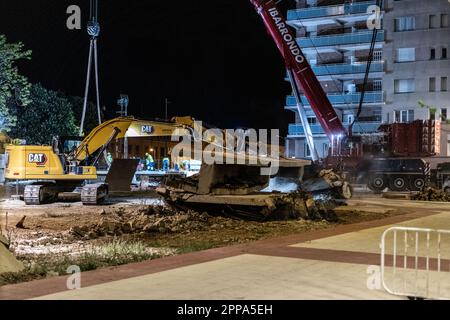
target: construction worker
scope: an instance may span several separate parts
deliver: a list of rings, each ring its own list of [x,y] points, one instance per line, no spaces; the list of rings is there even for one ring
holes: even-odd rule
[[[168,170],[169,172],[170,166],[170,159],[168,157],[164,157],[162,163],[163,161],[163,171],[167,172]]]
[[[148,153],[145,154],[145,158],[146,166],[148,171],[153,171],[154,169],[154,160],[152,155]]]
[[[109,152],[108,151],[106,159],[108,167],[110,167],[113,161],[113,157],[111,153]]]

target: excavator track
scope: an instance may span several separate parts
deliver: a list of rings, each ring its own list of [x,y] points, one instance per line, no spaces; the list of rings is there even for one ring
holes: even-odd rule
[[[26,205],[37,205],[54,202],[57,198],[58,194],[57,189],[55,184],[51,183],[44,183],[42,184],[33,184],[25,186],[24,195],[24,201]]]
[[[81,200],[84,206],[85,205],[98,205],[104,203],[108,197],[109,189],[108,190],[108,185],[104,183],[99,183],[95,184],[88,184],[83,187],[81,191]]]

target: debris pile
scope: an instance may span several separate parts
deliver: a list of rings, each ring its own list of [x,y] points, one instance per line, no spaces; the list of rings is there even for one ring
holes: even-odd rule
[[[190,233],[196,231],[204,231],[214,229],[214,226],[220,225],[233,228],[245,228],[246,221],[223,216],[214,216],[206,212],[200,212],[188,209],[182,210],[177,209],[171,206],[143,206],[136,210],[126,210],[122,208],[111,212],[100,210],[98,222],[78,226],[74,226],[70,229],[69,234],[76,239],[82,239],[84,240],[95,239],[106,236],[119,236],[127,234],[174,233]],[[268,202],[266,209],[272,217],[272,210],[277,210],[278,214],[286,219],[329,220],[335,220],[336,216],[333,210],[329,210],[325,205],[317,205],[313,199],[299,193],[292,194],[281,195]]]
[[[446,202],[450,202],[450,194],[444,191],[430,187],[428,187],[422,191],[417,194],[411,196],[412,201],[413,200],[424,201],[435,201]]]
[[[178,212],[171,208],[166,206],[150,206],[143,207],[136,211],[130,211],[119,210],[110,214],[104,213],[99,222],[91,225],[75,226],[70,229],[70,234],[76,238],[91,239],[95,239],[104,236],[119,236],[124,234],[141,233],[168,233],[187,232],[197,230],[205,230],[208,226],[208,222],[212,217],[206,213],[200,213],[192,211]]]
[[[0,234],[0,274],[4,273],[19,272],[24,268],[23,264],[17,260],[15,258],[12,253],[8,250],[9,246],[9,242],[4,236]]]

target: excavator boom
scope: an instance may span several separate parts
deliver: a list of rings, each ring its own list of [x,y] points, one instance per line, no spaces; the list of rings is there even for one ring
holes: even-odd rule
[[[105,122],[93,129],[88,136],[87,135],[81,143],[71,155],[72,160],[81,161],[85,160],[86,158],[94,153],[105,145],[109,141],[114,138],[120,139],[124,137],[128,129],[135,119],[132,117],[119,117]]]

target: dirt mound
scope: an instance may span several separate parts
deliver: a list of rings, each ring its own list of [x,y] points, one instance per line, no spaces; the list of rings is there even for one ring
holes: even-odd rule
[[[204,231],[216,228],[218,226],[227,226],[244,230],[249,223],[248,221],[221,216],[213,216],[205,212],[201,213],[193,210],[179,210],[169,206],[143,206],[134,210],[127,210],[123,208],[109,212],[101,210],[98,222],[72,226],[68,233],[76,239],[95,239],[106,236],[119,236],[129,234],[143,234],[158,233],[162,234],[173,233],[181,233],[188,234],[197,231]],[[334,216],[330,211],[325,208],[319,208],[311,201],[306,203],[302,202],[297,202],[298,198],[286,196],[283,202],[291,210],[299,206],[308,207],[309,215],[304,217],[296,216],[295,219],[308,218],[309,221],[314,216],[321,221],[326,214],[331,220]]]
[[[9,243],[5,237],[0,234],[0,274],[4,273],[19,272],[24,268],[23,264],[17,260],[15,258],[12,254],[8,249]]]
[[[412,200],[425,201],[435,201],[446,202],[450,202],[450,195],[447,193],[441,190],[429,187],[415,195],[414,194],[411,198]]]
[[[70,229],[70,234],[78,238],[93,239],[110,235],[119,235],[135,233],[168,233],[187,232],[197,230],[205,230],[211,223],[215,219],[206,213],[200,213],[192,211],[179,212],[165,206],[151,206],[147,207],[143,207],[136,211],[129,211],[119,210],[110,214],[106,213],[102,216],[99,222],[95,224],[79,226],[75,226]]]

